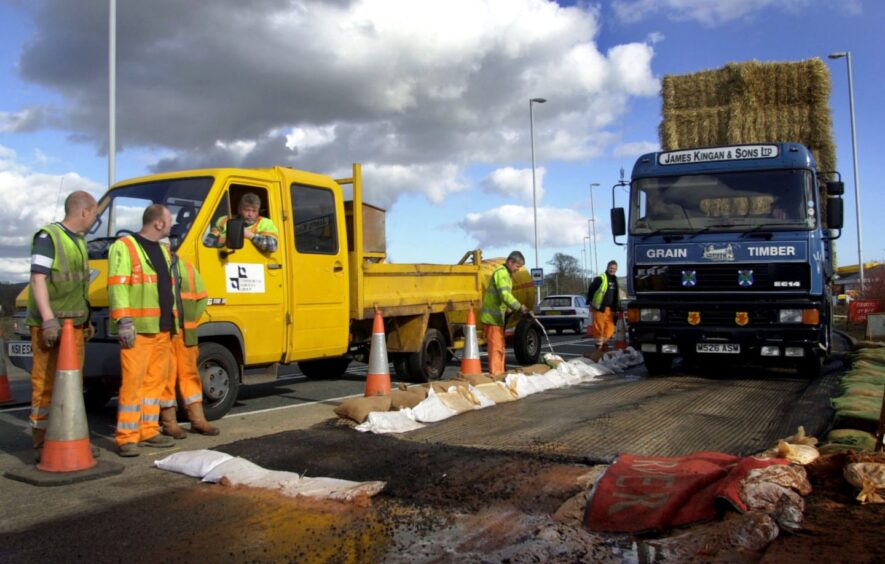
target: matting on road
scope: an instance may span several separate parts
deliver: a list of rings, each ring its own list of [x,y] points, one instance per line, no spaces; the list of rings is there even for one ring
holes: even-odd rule
[[[764,450],[797,429],[784,430],[784,421],[804,426],[810,435],[825,432],[832,415],[827,391],[836,385],[838,374],[831,373],[813,382],[799,378],[732,379],[679,376],[631,381],[610,381],[549,391],[520,400],[465,414],[401,435],[406,440],[527,453],[597,462],[610,462],[620,452],[660,456],[676,456],[706,450],[745,456]]]

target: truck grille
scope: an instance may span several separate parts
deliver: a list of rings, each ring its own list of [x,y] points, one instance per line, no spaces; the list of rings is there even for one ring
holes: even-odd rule
[[[668,307],[664,310],[668,326],[685,327],[694,325],[700,327],[746,327],[755,328],[771,326],[777,324],[777,310],[770,307],[762,308],[748,304],[744,306],[703,304],[699,304],[695,306],[680,306]],[[696,323],[690,323],[691,318]],[[741,323],[737,323],[740,318]]]
[[[810,274],[808,265],[804,263],[759,263],[753,264],[731,263],[729,264],[698,264],[684,265],[634,266],[636,292],[679,292],[692,293],[715,292],[731,292],[735,293],[769,291],[809,291]]]

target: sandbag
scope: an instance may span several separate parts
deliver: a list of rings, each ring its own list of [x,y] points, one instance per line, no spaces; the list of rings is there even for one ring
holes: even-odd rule
[[[467,387],[471,384],[464,380],[444,380],[442,381],[436,381],[429,384],[429,387],[433,389],[437,393],[445,393],[449,392],[451,387],[455,386],[462,387]]]
[[[334,412],[340,417],[350,419],[358,423],[363,423],[367,418],[369,413],[375,411],[389,411],[391,406],[391,395],[384,396],[360,397],[346,399],[338,406],[334,407]]]
[[[444,404],[431,386],[428,390],[428,397],[412,409],[412,413],[417,421],[424,423],[431,423],[441,421],[456,415],[458,413]]]
[[[868,462],[848,463],[843,470],[843,474],[847,481],[860,491],[856,499],[863,504],[870,503],[885,503],[885,463]]]
[[[551,367],[546,364],[532,364],[534,365],[524,366],[517,369],[516,368],[516,372],[524,374],[543,374],[551,370]],[[557,361],[557,365],[559,364]]]
[[[409,391],[395,390],[390,393],[390,399],[391,401],[390,410],[397,411],[404,408],[413,408],[425,399],[425,395],[421,393]]]
[[[846,409],[836,411],[833,422],[833,427],[837,429],[857,429],[872,433],[876,433],[880,412],[880,407],[874,410],[858,411]]]
[[[881,394],[877,397],[855,395],[849,396],[843,396],[831,399],[831,404],[835,410],[857,411],[861,412],[866,411],[876,411],[881,410],[882,396]]]
[[[458,379],[468,382],[470,385],[475,386],[482,384],[494,382],[494,380],[487,375],[489,374],[467,374],[467,375],[458,373]]]
[[[354,428],[361,432],[372,432],[377,434],[396,433],[401,433],[423,428],[424,425],[416,421],[411,409],[405,408],[399,411],[379,412],[370,412],[365,422],[364,422]]]
[[[502,382],[494,382],[487,384],[483,384],[476,386],[476,390],[491,401],[495,402],[496,404],[514,401],[516,398],[509,388]]]
[[[860,396],[882,398],[883,394],[885,394],[885,387],[874,384],[863,382],[843,382],[839,385],[842,391],[842,396]]]
[[[876,442],[875,435],[861,430],[853,429],[834,429],[828,434],[827,439],[829,444],[825,446],[828,452],[833,451],[851,450],[855,451],[874,450]],[[823,454],[823,447],[820,452]]]
[[[809,464],[821,456],[815,447],[808,445],[796,445],[788,443],[785,441],[779,441],[777,448],[777,456],[781,458],[785,458],[793,462],[804,465]]]
[[[465,396],[458,391],[448,392],[439,393],[438,396],[443,405],[454,411],[458,414],[474,410],[478,406],[465,398]]]
[[[815,446],[818,444],[818,439],[814,437],[806,435],[805,427],[800,425],[795,434],[785,439],[786,442],[791,444]]]
[[[885,385],[885,372],[876,372],[865,370],[859,370],[855,371],[852,371],[843,376],[842,381],[850,383],[866,383],[875,384],[880,386]]]
[[[795,465],[772,465],[766,467],[754,469],[749,471],[745,480],[750,482],[755,481],[763,481],[777,484],[783,487],[788,488],[798,493],[803,496],[809,495],[812,491],[812,487],[808,479],[807,472],[803,466]]]
[[[218,465],[232,459],[232,455],[217,451],[205,449],[177,452],[162,459],[154,461],[154,465],[161,469],[179,473],[192,477],[202,478]]]

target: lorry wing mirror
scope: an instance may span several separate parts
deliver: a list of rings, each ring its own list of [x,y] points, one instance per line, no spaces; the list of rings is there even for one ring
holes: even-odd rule
[[[830,197],[827,200],[827,209],[826,214],[827,224],[827,228],[832,229],[842,229],[844,220],[843,215],[843,202],[842,198]]]
[[[626,225],[624,208],[619,207],[615,208],[612,208],[610,212],[610,218],[612,235],[616,237],[626,234]]]
[[[844,183],[841,181],[830,181],[826,183],[827,195],[832,196],[839,196],[844,194]]]
[[[227,228],[226,239],[226,248],[233,250],[242,249],[244,244],[244,228],[245,226],[243,218],[232,218],[228,220],[226,227]]]

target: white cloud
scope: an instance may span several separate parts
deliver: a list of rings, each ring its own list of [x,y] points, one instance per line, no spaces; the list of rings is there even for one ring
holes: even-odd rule
[[[458,225],[465,231],[476,238],[480,247],[502,247],[524,245],[534,247],[534,238],[533,208],[513,205],[506,205],[479,213],[468,213]],[[538,231],[539,247],[548,248],[581,245],[587,233],[587,218],[571,209],[548,208],[538,208]]]
[[[36,172],[21,164],[15,151],[0,145],[0,199],[4,204],[0,209],[0,281],[22,281],[27,277],[31,238],[37,229],[48,223],[62,219],[64,197],[76,190],[85,190],[98,197],[103,191],[104,187],[73,172],[60,175],[55,175]]]
[[[662,14],[674,21],[693,20],[709,26],[715,26],[746,17],[770,8],[795,13],[809,6],[810,0],[614,0],[612,6],[617,17],[628,24]],[[856,0],[851,0],[848,10],[856,9]]]
[[[533,203],[532,168],[518,169],[506,167],[495,170],[482,181],[482,186],[487,192],[494,193],[521,200],[529,203]],[[547,170],[543,167],[536,167],[535,174],[535,190],[538,204],[543,200],[544,195],[543,180]]]
[[[660,146],[659,142],[643,141],[618,144],[613,150],[613,155],[616,157],[637,157],[646,153],[655,152],[660,150]]]
[[[41,107],[30,107],[14,112],[6,112],[0,111],[0,132],[25,132],[37,130],[44,126],[47,122],[46,109]]]
[[[291,150],[296,149],[300,150],[330,144],[335,138],[334,125],[319,127],[302,127],[292,128],[289,134],[285,135],[286,141],[286,147]]]
[[[411,192],[421,192],[431,203],[440,204],[451,194],[465,190],[469,186],[461,174],[459,168],[450,164],[441,164],[406,166],[396,165],[379,165],[370,163],[362,166],[364,193],[364,201],[383,208],[389,209],[401,194]],[[347,173],[341,176],[351,176]]]

